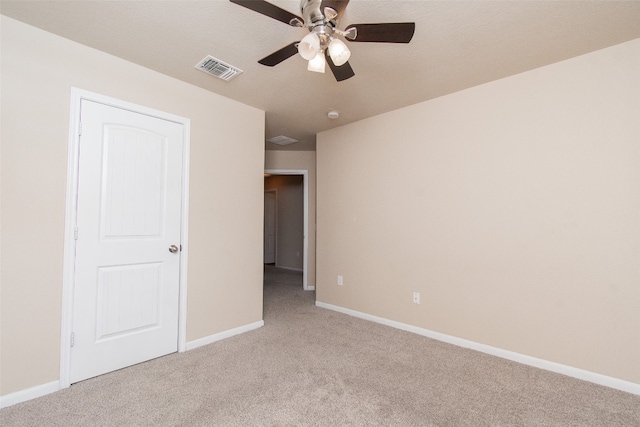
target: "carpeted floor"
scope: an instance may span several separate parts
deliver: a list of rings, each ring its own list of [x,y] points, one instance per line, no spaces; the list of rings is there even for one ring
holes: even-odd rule
[[[339,426],[343,425],[436,426],[640,426],[640,397],[501,359],[319,308],[314,306],[314,293],[302,291],[301,274],[267,266],[265,273],[265,327],[181,354],[174,354],[79,383],[59,392],[0,410],[1,426],[175,426]]]

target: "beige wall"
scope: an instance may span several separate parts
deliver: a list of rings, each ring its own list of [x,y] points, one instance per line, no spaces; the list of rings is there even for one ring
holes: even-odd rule
[[[262,208],[264,152],[264,112],[12,20],[2,16],[2,96],[1,105],[2,123],[1,326],[1,395],[59,380],[62,272],[70,92],[72,86],[164,111],[191,119],[191,142],[187,342],[262,320]],[[231,175],[237,178],[231,181],[224,178]]]
[[[317,143],[318,185],[317,301],[327,303],[639,384],[640,378],[640,39],[321,133]],[[412,304],[412,292],[421,292],[422,304]],[[344,286],[336,286],[336,275],[344,275]]]
[[[303,214],[303,177],[299,175],[276,175],[265,178],[265,191],[275,189],[277,205],[277,233],[276,266],[303,271],[303,243],[304,239]]]
[[[308,224],[309,229],[308,244],[308,286],[315,286],[316,280],[316,152],[310,151],[272,151],[270,150],[265,152],[265,169],[294,170],[308,170],[308,209],[309,213]]]

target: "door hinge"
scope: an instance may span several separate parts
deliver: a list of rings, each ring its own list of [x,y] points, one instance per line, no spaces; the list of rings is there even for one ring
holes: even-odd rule
[[[71,334],[70,345],[70,347],[74,347],[75,343],[75,334],[73,331]]]
[[[74,229],[74,239],[77,240],[78,240],[78,229],[77,225]]]
[[[81,136],[82,134],[82,122],[79,123],[78,131],[78,135]]]

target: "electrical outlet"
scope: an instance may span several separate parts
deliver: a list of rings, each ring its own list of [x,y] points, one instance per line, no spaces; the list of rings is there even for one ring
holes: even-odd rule
[[[343,286],[343,277],[342,275],[338,275],[337,278],[337,285],[342,286]]]
[[[418,292],[414,292],[413,295],[413,303],[416,304],[420,304],[420,293]]]

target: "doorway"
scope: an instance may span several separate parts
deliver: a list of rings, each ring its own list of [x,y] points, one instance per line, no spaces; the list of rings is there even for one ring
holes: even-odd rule
[[[307,170],[266,169],[265,172],[265,179],[269,176],[278,176],[294,178],[294,176],[298,176],[300,194],[302,203],[302,231],[301,235],[302,241],[299,249],[294,249],[289,251],[288,256],[294,259],[298,256],[301,258],[301,265],[303,276],[303,290],[314,290],[315,286],[309,286],[308,281],[308,247],[309,225],[308,217],[309,213],[309,192],[308,188],[309,184],[308,180],[309,178]],[[276,252],[276,264],[281,263],[286,269],[287,265],[283,259],[279,257],[277,249]],[[281,191],[278,191],[278,204],[284,196]],[[276,215],[280,217],[281,213],[276,208]],[[279,234],[284,230],[278,230]],[[270,188],[265,187],[265,191]],[[296,264],[289,263],[291,266]],[[287,242],[279,242],[285,244]]]

